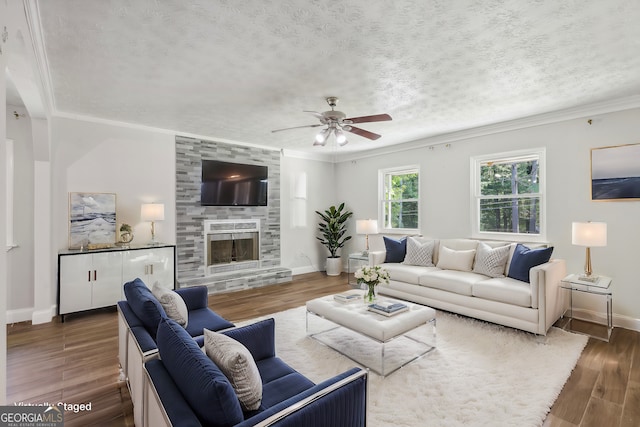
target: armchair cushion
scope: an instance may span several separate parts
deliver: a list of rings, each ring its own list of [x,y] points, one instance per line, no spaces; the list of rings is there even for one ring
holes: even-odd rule
[[[163,363],[180,391],[203,424],[214,426],[227,426],[239,423],[244,419],[241,407],[235,392],[228,380],[218,367],[207,357],[185,330],[173,320],[165,318],[159,323],[157,338],[158,349]]]
[[[174,291],[166,288],[156,281],[152,288],[152,293],[160,303],[165,311],[168,317],[175,321],[180,325],[186,328],[188,321],[188,309],[182,297]]]
[[[223,334],[204,329],[205,343],[204,347],[207,355],[221,370],[230,382],[236,393],[244,411],[258,410],[262,399],[262,382],[260,374],[251,354],[247,348],[237,341]]]
[[[124,291],[127,301],[135,315],[139,318],[149,333],[155,339],[158,326],[162,318],[166,317],[166,313],[161,305],[158,301],[152,294],[151,290],[147,287],[141,279],[137,278],[135,280],[125,283],[124,287]]]
[[[207,307],[189,311],[189,318],[186,330],[192,337],[198,337],[204,335],[204,328],[217,331],[233,327],[235,325],[211,310]]]

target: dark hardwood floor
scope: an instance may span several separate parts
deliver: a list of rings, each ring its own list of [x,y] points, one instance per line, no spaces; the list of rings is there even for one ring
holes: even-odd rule
[[[126,384],[118,380],[117,339],[117,314],[113,308],[67,316],[65,323],[58,321],[34,326],[27,322],[7,325],[7,403],[91,403],[91,411],[65,413],[65,426],[133,426],[132,407]],[[592,426],[623,427],[640,426],[640,333],[616,327],[609,343],[590,339],[577,365],[544,423],[545,427],[588,427]],[[210,296],[209,303],[211,308],[227,319],[237,322],[303,305],[309,299],[350,289],[344,274],[340,277],[328,277],[323,273],[312,273],[295,277],[291,283]]]

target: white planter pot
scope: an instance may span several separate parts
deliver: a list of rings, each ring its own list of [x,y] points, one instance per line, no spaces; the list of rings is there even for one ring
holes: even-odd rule
[[[338,276],[341,274],[342,270],[342,265],[341,258],[337,257],[339,258],[327,258],[326,261],[326,274],[329,276]]]

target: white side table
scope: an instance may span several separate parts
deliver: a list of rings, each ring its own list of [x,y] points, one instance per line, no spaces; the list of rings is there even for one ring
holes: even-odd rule
[[[355,271],[360,267],[364,265],[368,265],[369,261],[369,257],[360,252],[349,254],[348,259],[348,284],[354,287],[357,287],[357,281],[354,275]]]
[[[562,279],[560,284],[561,288],[569,290],[570,304],[568,312],[568,321],[564,328],[574,332],[585,334],[597,339],[608,342],[610,338],[613,328],[612,317],[612,296],[611,285],[612,279],[604,276],[599,276],[594,282],[581,280],[579,274],[572,274]],[[606,326],[593,322],[573,318],[573,292],[578,292],[603,297],[606,301]],[[600,334],[598,330],[604,330]]]

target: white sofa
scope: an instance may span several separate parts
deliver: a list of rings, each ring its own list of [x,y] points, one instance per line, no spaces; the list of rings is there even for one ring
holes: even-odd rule
[[[511,242],[481,241],[493,248],[509,245],[509,253],[503,273],[505,277],[490,277],[473,271],[477,260],[473,260],[472,268],[461,268],[466,271],[439,268],[440,255],[446,246],[445,255],[449,261],[452,253],[459,254],[479,249],[480,240],[466,239],[430,239],[421,237],[422,242],[433,241],[433,267],[394,262],[385,264],[386,251],[373,251],[369,253],[369,265],[382,265],[390,274],[390,284],[378,286],[378,293],[413,302],[541,335],[546,335],[548,330],[564,313],[566,305],[563,291],[560,287],[560,280],[567,275],[565,260],[553,259],[529,269],[529,283],[509,277],[508,275],[516,244]],[[539,244],[523,244],[531,248],[544,246]]]

